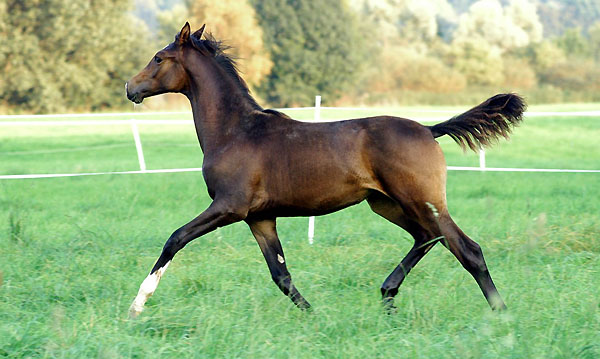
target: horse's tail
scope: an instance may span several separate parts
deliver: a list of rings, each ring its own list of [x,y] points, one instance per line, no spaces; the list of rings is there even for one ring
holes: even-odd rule
[[[490,98],[479,105],[467,111],[444,122],[432,126],[428,126],[435,138],[445,135],[448,135],[465,150],[467,146],[474,151],[478,151],[481,148],[497,142],[501,135],[508,139],[513,127],[519,124],[522,120],[522,116],[526,106],[525,102],[522,97],[516,94],[499,94]]]

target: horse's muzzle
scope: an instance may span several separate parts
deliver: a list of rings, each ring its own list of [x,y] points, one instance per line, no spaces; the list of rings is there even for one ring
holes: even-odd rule
[[[127,98],[131,101],[137,104],[141,104],[144,98],[144,97],[141,93],[137,92],[132,93],[131,91],[130,93],[128,86],[128,82],[126,82],[125,86],[126,94]]]

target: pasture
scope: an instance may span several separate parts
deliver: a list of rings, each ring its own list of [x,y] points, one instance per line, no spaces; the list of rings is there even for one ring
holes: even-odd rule
[[[200,172],[17,180],[0,180],[0,357],[82,358],[86,357],[311,358],[391,357],[422,358],[594,358],[600,355],[600,173],[504,173],[450,171],[448,175],[448,201],[451,214],[462,229],[482,246],[490,272],[509,309],[501,313],[492,313],[474,280],[444,247],[437,245],[411,272],[397,294],[397,314],[385,315],[380,304],[379,286],[413,244],[408,234],[371,212],[365,203],[316,219],[315,244],[306,241],[306,218],[279,218],[279,232],[294,283],[315,308],[310,314],[297,310],[272,282],[264,260],[246,224],[227,226],[194,241],[178,254],[138,320],[127,320],[127,309],[171,232],[205,209],[210,202]],[[0,127],[0,174],[59,173],[138,170],[138,163],[129,126]],[[488,167],[600,169],[600,119],[587,117],[529,117],[515,131],[510,142],[504,141],[487,151]],[[200,167],[202,156],[191,124],[176,126],[139,125],[148,169]],[[449,166],[478,166],[478,155],[463,152],[448,137],[440,138]],[[366,115],[367,110],[351,113],[324,109],[322,117],[348,118]],[[296,118],[311,118],[312,112],[289,114]],[[411,109],[385,112],[411,116]],[[577,106],[566,105],[559,109],[578,110]],[[183,120],[187,116],[164,116]]]

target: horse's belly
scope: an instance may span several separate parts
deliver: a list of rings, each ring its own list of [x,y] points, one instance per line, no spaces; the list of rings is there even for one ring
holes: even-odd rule
[[[260,210],[269,212],[276,216],[296,216],[319,215],[330,213],[358,203],[364,200],[369,195],[370,189],[361,186],[357,183],[348,182],[322,181],[321,182],[301,183],[295,182],[284,188],[279,188],[265,191],[265,197],[266,201]]]

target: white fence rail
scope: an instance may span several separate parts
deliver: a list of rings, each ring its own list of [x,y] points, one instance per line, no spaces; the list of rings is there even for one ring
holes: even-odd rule
[[[191,115],[187,112],[170,112],[150,113],[138,112],[98,114],[67,114],[45,115],[0,115],[0,120],[12,120],[10,121],[0,121],[0,127],[75,126],[103,126],[130,125],[138,158],[140,169],[135,171],[102,172],[84,173],[8,175],[0,175],[0,179],[48,178],[113,174],[123,174],[181,172],[198,171],[202,169],[191,168],[147,170],[141,141],[139,133],[138,125],[149,124],[158,125],[188,125],[193,124],[193,120],[177,120],[139,119],[143,117],[161,115]],[[600,173],[600,169],[596,170],[578,169],[553,169],[531,168],[502,168],[486,167],[486,161],[485,152],[482,148],[479,152],[479,167],[448,166],[448,170],[472,171],[509,172],[544,172],[555,173],[559,172],[576,173]],[[315,96],[315,107],[291,108],[282,108],[281,111],[314,110],[313,122],[320,122],[336,121],[342,119],[321,118],[321,109],[343,111],[357,111],[374,110],[367,108],[354,108],[320,107],[321,96]],[[553,116],[558,117],[600,117],[600,111],[577,111],[575,112],[526,112],[525,117]],[[48,121],[44,119],[60,118],[91,118],[124,117],[131,117],[131,120],[97,120],[93,119],[85,120],[66,120]],[[411,109],[410,112],[455,114],[454,110],[417,110]],[[416,119],[421,122],[444,121],[449,117],[428,117]],[[43,121],[24,121],[31,118],[43,119]]]
[[[0,120],[11,120],[9,121],[0,121],[0,127],[47,126],[101,126],[130,125],[137,153],[140,170],[107,172],[73,173],[43,174],[28,174],[0,175],[0,180],[69,177],[81,176],[135,174],[162,173],[195,172],[203,171],[201,168],[184,168],[147,170],[142,145],[139,133],[138,125],[145,124],[180,125],[194,124],[192,120],[165,120],[139,119],[143,117],[157,115],[189,115],[191,112],[170,112],[152,113],[134,112],[132,113],[88,114],[36,115],[0,115]],[[514,172],[579,173],[600,173],[600,169],[596,170],[576,169],[546,169],[524,168],[500,168],[486,167],[485,152],[482,148],[479,152],[479,167],[447,166],[448,170],[465,171]],[[315,96],[315,107],[293,108],[278,109],[282,111],[314,110],[313,122],[342,120],[329,118],[321,119],[321,109],[355,111],[374,110],[366,108],[351,108],[321,107],[321,96]],[[600,111],[578,111],[576,112],[526,112],[525,117],[553,116],[558,117],[600,117]],[[308,240],[311,245],[314,239],[315,227],[315,217],[309,217],[308,230]],[[456,111],[436,110],[413,110],[409,112],[436,113],[443,113],[452,114]],[[443,121],[448,117],[429,117],[417,119],[422,122]],[[97,120],[93,118],[119,117],[130,116],[130,120]],[[55,118],[92,118],[88,120],[64,120],[46,121]],[[29,118],[43,119],[43,121],[24,120]]]

